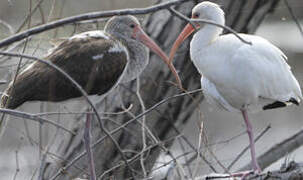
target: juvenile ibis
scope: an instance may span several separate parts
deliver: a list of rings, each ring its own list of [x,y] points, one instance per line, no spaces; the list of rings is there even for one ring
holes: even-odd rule
[[[255,156],[255,148],[252,127],[248,117],[247,112],[255,112],[259,110],[264,110],[282,107],[292,104],[298,105],[303,96],[298,82],[292,73],[290,67],[286,62],[287,58],[282,51],[262,37],[245,34],[238,34],[244,39],[251,42],[251,45],[244,43],[232,34],[222,35],[222,28],[213,25],[195,21],[194,24],[197,29],[190,43],[190,56],[193,63],[201,75],[201,82],[203,91],[207,100],[217,106],[228,111],[237,112],[241,112],[245,122],[249,139],[253,170],[258,173],[261,171]],[[225,25],[225,19],[223,10],[215,3],[205,1],[193,7],[192,14],[192,19],[204,19],[221,25]],[[194,27],[188,23],[176,40],[170,52],[170,60],[172,60],[175,53],[180,45],[189,35],[195,31]]]
[[[181,86],[179,78],[173,66],[169,61],[165,53],[158,47],[154,41],[150,39],[142,29],[138,20],[133,16],[128,15],[126,16],[117,16],[113,17],[107,22],[103,31],[90,31],[75,35],[61,43],[50,52],[45,58],[63,70],[73,78],[90,95],[102,95],[108,92],[121,82],[127,82],[137,78],[147,65],[149,61],[149,55],[147,47],[161,57],[175,75],[180,86]],[[14,109],[28,101],[51,101],[55,102],[62,101],[82,96],[82,94],[60,73],[54,69],[40,62],[34,62],[21,72],[17,77],[14,83],[14,87],[11,82],[1,98],[1,107]],[[4,128],[5,120],[0,121],[0,134]],[[88,144],[87,150],[90,148]]]

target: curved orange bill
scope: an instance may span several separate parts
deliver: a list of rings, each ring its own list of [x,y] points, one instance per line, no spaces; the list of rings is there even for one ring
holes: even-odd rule
[[[163,61],[168,65],[168,67],[171,71],[176,79],[178,85],[180,89],[183,89],[181,81],[175,68],[172,63],[169,62],[169,58],[167,56],[157,44],[150,38],[149,37],[138,25],[135,29],[134,34],[133,36],[138,40],[145,45],[155,53],[159,56],[160,56]]]
[[[169,57],[169,63],[173,63],[172,62],[174,55],[183,41],[189,37],[189,35],[191,35],[195,30],[195,29],[191,24],[187,24],[184,28],[183,30],[175,41],[172,48],[171,49]]]

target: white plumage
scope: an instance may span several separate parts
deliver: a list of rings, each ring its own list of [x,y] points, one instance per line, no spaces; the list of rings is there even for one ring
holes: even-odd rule
[[[255,148],[252,127],[247,115],[247,111],[256,111],[281,107],[293,103],[298,105],[303,96],[298,82],[292,73],[290,66],[286,63],[287,58],[282,51],[265,39],[258,36],[243,34],[238,34],[244,39],[251,42],[251,45],[244,43],[232,34],[222,35],[222,28],[209,24],[198,22],[194,24],[200,29],[194,35],[190,44],[190,56],[195,66],[202,76],[201,81],[203,91],[207,100],[218,107],[230,111],[234,111],[241,112],[245,121],[250,142],[250,147],[253,167],[254,171],[261,172],[261,170],[256,159],[255,152]],[[205,19],[221,25],[225,25],[224,13],[218,5],[210,2],[205,1],[195,6],[192,12],[192,19]],[[181,33],[175,42],[171,50],[170,57],[171,61],[179,45],[195,30],[192,25],[188,24]],[[244,172],[244,177],[248,174]]]
[[[198,44],[200,35],[205,35],[202,28],[193,38],[191,45],[191,58],[196,67],[202,75],[202,87],[208,98],[216,98],[210,101],[215,101],[229,111],[245,108],[250,111],[256,111],[261,110],[264,106],[272,103],[276,101],[286,102],[293,98],[299,102],[302,97],[301,89],[298,82],[293,75],[286,61],[286,56],[276,47],[263,38],[256,36],[240,34],[245,40],[252,42],[252,45],[245,44],[232,34],[220,36],[214,41],[204,46]]]

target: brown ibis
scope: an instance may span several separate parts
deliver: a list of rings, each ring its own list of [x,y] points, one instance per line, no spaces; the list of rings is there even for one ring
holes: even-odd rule
[[[192,11],[192,20],[197,29],[196,33],[194,27],[190,24],[187,25],[176,40],[170,52],[170,61],[171,61],[180,44],[191,34],[195,33],[190,43],[190,55],[193,63],[202,76],[201,81],[203,91],[207,100],[217,106],[228,111],[240,112],[244,118],[249,138],[252,163],[254,172],[261,172],[255,154],[255,149],[253,133],[251,124],[248,118],[247,112],[253,112],[282,107],[290,104],[294,104],[298,105],[302,97],[300,86],[298,82],[292,73],[290,66],[286,63],[287,58],[282,51],[265,39],[259,36],[244,34],[238,34],[244,39],[251,42],[251,45],[244,43],[232,34],[222,35],[222,28],[214,25],[201,22],[194,20],[204,19],[218,24],[222,26],[226,24],[223,10],[217,4],[207,1],[203,1],[194,7]],[[243,173],[244,177],[248,173]]]
[[[61,43],[44,58],[63,70],[70,76],[90,95],[102,95],[108,92],[115,87],[118,83],[127,82],[137,78],[147,65],[149,61],[149,53],[147,47],[159,56],[168,66],[175,76],[180,87],[181,87],[180,80],[173,65],[169,61],[168,57],[146,33],[142,29],[139,22],[134,16],[128,15],[124,16],[114,16],[107,22],[103,31],[91,31],[78,34],[71,37]],[[58,102],[82,96],[81,92],[73,86],[67,78],[54,69],[40,62],[36,61],[30,65],[18,74],[13,87],[11,82],[1,98],[1,107],[4,108],[14,109],[26,102],[31,101],[49,101]],[[95,179],[94,167],[91,154],[88,153],[90,160],[91,179]],[[0,134],[4,129],[6,120],[0,121]],[[89,153],[89,143],[86,143],[86,148]],[[89,125],[85,130],[89,133]],[[86,122],[89,123],[89,117]],[[89,136],[83,139],[89,138]]]

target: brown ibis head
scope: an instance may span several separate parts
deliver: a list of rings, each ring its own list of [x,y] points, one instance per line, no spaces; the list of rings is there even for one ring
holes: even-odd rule
[[[139,21],[135,17],[130,15],[124,16],[115,16],[110,19],[107,23],[104,30],[107,33],[118,39],[120,41],[128,48],[129,56],[129,64],[125,74],[122,81],[129,81],[137,77],[144,69],[147,65],[149,59],[147,47],[156,54],[167,64],[169,68],[172,72],[176,79],[179,87],[182,88],[181,82],[179,77],[173,65],[169,61],[167,56],[161,49],[143,30],[141,26]]]

